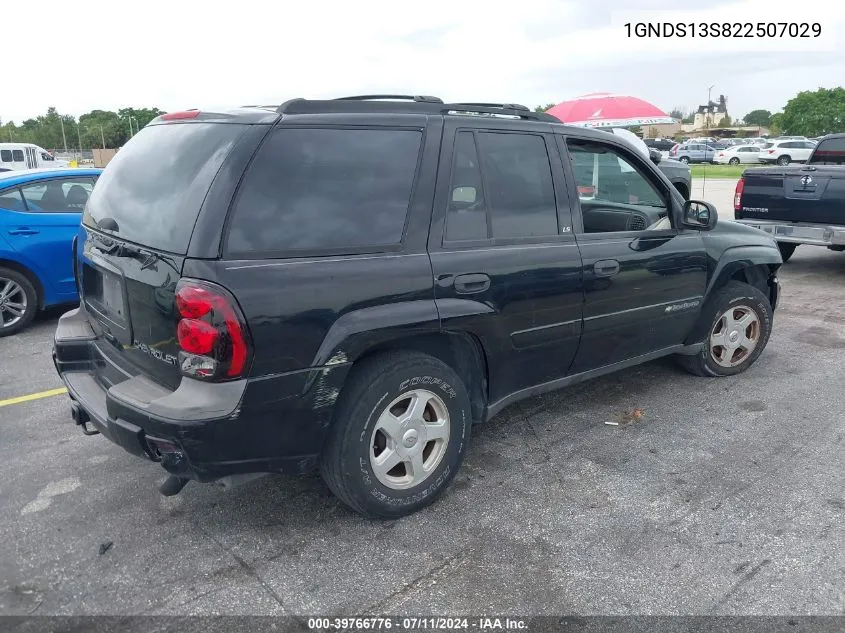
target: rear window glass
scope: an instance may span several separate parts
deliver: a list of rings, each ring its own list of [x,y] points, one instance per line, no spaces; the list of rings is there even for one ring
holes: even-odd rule
[[[247,126],[238,124],[185,123],[147,126],[135,135],[115,156],[101,175],[88,203],[83,219],[84,224],[94,227],[102,220],[111,218],[117,225],[116,235],[132,242],[177,254],[185,254],[199,211],[213,179],[227,155]]]
[[[327,129],[283,128],[274,131],[260,149],[244,179],[233,209],[227,246],[230,254],[269,254],[296,251],[376,250],[401,243],[423,134],[417,130],[375,129]]]
[[[0,150],[0,161],[5,162],[12,162],[12,151],[10,150]]]
[[[845,165],[845,137],[839,137],[823,140],[819,143],[812,155],[810,162],[814,164]]]

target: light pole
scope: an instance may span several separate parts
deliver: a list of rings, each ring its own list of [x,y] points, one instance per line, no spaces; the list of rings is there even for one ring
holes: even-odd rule
[[[60,122],[63,140],[64,148],[65,153],[67,153],[67,143],[64,126],[63,123],[63,119],[64,118],[60,117]]]
[[[78,138],[80,157],[81,158],[82,151],[81,130],[81,125],[78,121],[77,124],[77,128]]]
[[[99,126],[101,133],[101,138],[103,149],[107,149],[106,148],[104,137],[103,127],[104,126],[100,125]]]

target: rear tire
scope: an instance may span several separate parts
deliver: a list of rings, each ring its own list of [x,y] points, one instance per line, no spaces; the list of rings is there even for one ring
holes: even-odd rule
[[[797,247],[797,244],[793,243],[783,242],[777,242],[777,245],[782,257],[783,262],[786,263],[790,259]]]
[[[13,335],[25,328],[33,319],[38,309],[38,294],[33,284],[28,277],[15,270],[0,266],[0,337]]]
[[[459,469],[468,448],[472,421],[470,400],[463,382],[451,368],[436,358],[418,352],[397,351],[376,355],[356,363],[337,402],[333,424],[321,455],[320,472],[327,485],[338,498],[356,512],[372,518],[398,518],[420,510],[434,501],[447,487]]]
[[[767,296],[754,286],[732,280],[709,299],[702,310],[701,319],[708,324],[707,338],[700,352],[692,356],[677,356],[679,364],[692,374],[704,377],[720,377],[738,374],[749,368],[758,358],[768,342],[772,330],[773,312]]]
[[[736,157],[734,157],[729,160],[729,164],[732,165],[739,165],[740,163],[740,159]]]
[[[678,159],[681,163],[689,164],[690,161],[688,157],[687,156],[683,156]]]
[[[776,163],[781,166],[786,166],[790,164],[791,160],[790,156],[785,155],[781,155],[783,156],[778,157]]]

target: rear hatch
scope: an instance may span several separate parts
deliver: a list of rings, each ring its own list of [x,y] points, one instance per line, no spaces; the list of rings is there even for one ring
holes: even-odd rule
[[[177,335],[178,314],[175,305],[175,294],[194,227],[212,182],[235,144],[248,126],[234,123],[192,122],[151,124],[136,134],[117,154],[102,174],[86,206],[76,248],[76,270],[83,304],[99,340],[98,345],[104,359],[98,376],[108,387],[130,375],[142,373],[171,388],[177,387],[181,379]]]
[[[758,168],[745,170],[744,183],[736,215],[736,219],[754,219],[838,225],[845,225],[845,166],[808,165],[779,168]]]

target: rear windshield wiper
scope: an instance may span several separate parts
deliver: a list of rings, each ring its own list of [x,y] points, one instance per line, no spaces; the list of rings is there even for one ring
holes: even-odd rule
[[[153,265],[160,257],[154,252],[144,250],[132,245],[120,244],[113,244],[111,247],[104,250],[107,254],[117,257],[126,257],[136,259],[141,262],[141,270],[145,269]]]

